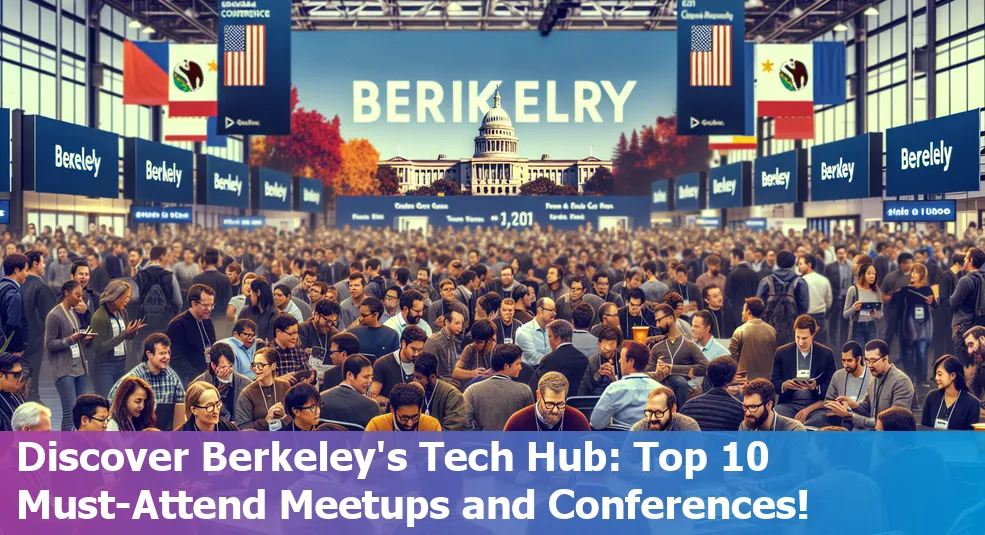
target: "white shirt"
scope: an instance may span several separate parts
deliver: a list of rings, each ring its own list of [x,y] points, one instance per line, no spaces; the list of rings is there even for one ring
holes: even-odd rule
[[[827,278],[813,271],[812,273],[801,276],[807,284],[809,291],[809,301],[808,314],[824,314],[831,307],[833,300],[831,285]]]

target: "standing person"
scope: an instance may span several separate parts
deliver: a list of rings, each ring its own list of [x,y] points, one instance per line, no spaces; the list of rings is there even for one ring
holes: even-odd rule
[[[243,308],[250,304],[251,285],[256,276],[253,272],[243,274],[241,281],[241,287],[240,292],[231,298],[226,310],[226,317],[229,322],[235,322]]]
[[[232,261],[225,269],[226,276],[229,280],[231,291],[231,297],[240,296],[242,292],[242,286],[243,282],[241,278],[243,270],[242,266],[238,263]]]
[[[894,340],[899,333],[900,326],[899,319],[900,310],[903,306],[902,295],[901,291],[911,283],[911,272],[914,262],[912,254],[903,252],[897,258],[899,268],[888,274],[882,283],[881,288],[884,312],[883,316],[886,321],[886,330],[883,339],[892,349]]]
[[[696,284],[688,280],[688,268],[683,264],[679,264],[675,270],[675,280],[670,286],[670,291],[678,294],[683,299],[683,305],[682,316],[686,317],[688,321],[699,308],[701,294]],[[631,335],[626,338],[630,338]]]
[[[729,351],[714,338],[712,330],[714,326],[714,317],[709,310],[701,310],[696,313],[692,325],[692,337],[693,341],[699,348],[704,356],[709,362],[722,356],[730,355]]]
[[[777,349],[776,333],[773,327],[761,319],[765,308],[762,300],[754,297],[746,299],[742,315],[744,324],[735,331],[729,345],[729,351],[733,359],[738,362],[738,376],[750,380],[761,378],[768,379],[771,375],[773,357]]]
[[[934,351],[935,355],[955,354],[955,348],[951,330],[952,322],[952,311],[949,299],[956,289],[958,282],[958,275],[964,264],[964,255],[956,252],[952,257],[952,265],[943,271],[936,283],[938,287],[939,307],[938,312],[934,316]]]
[[[703,292],[705,288],[711,285],[715,285],[721,288],[725,287],[727,280],[726,276],[721,273],[721,258],[717,255],[713,254],[708,256],[705,260],[707,267],[707,271],[696,278],[696,285],[699,291]]]
[[[817,259],[809,254],[799,258],[798,266],[802,279],[807,283],[809,294],[808,314],[813,317],[818,326],[817,336],[818,342],[822,344],[828,344],[830,340],[834,340],[825,331],[827,314],[833,303],[833,293],[830,281],[815,271]]]
[[[537,315],[534,320],[526,323],[517,330],[516,343],[523,350],[523,362],[532,367],[538,366],[542,358],[550,352],[550,347],[548,341],[547,326],[556,316],[556,304],[551,298],[542,298],[537,300]]]
[[[579,410],[566,404],[566,400],[569,389],[569,383],[562,373],[555,372],[548,372],[541,377],[536,386],[536,403],[514,413],[509,419],[504,427],[504,431],[574,431],[587,432],[591,430],[589,422]]]
[[[924,264],[915,264],[911,269],[911,284],[901,292],[899,315],[900,328],[899,332],[903,348],[903,356],[902,363],[904,371],[908,373],[915,385],[928,384],[928,347],[933,338],[933,312],[937,307],[937,301],[928,283],[928,270]]]
[[[128,344],[137,336],[138,331],[146,325],[139,320],[130,321],[126,309],[131,298],[132,290],[130,284],[122,280],[114,280],[109,282],[99,299],[99,305],[92,316],[90,324],[95,336],[91,343],[92,357],[89,370],[95,393],[108,398],[110,388],[125,374],[128,351]]]
[[[851,265],[847,258],[847,251],[844,245],[838,245],[835,249],[836,262],[828,262],[824,269],[824,276],[828,279],[832,292],[833,299],[828,318],[828,339],[833,345],[838,346],[833,342],[843,343],[850,339],[847,320],[843,314],[848,290],[853,284],[854,279]]]
[[[214,294],[214,308],[220,311],[225,311],[232,296],[232,286],[229,278],[225,273],[218,270],[217,266],[219,263],[219,251],[214,248],[207,248],[203,256],[205,267],[203,271],[194,277],[193,284],[201,284],[211,288]],[[191,299],[189,296],[189,303]]]
[[[254,429],[258,431],[277,431],[290,422],[290,416],[286,413],[283,402],[291,385],[288,381],[277,377],[279,360],[278,352],[272,348],[263,348],[255,352],[252,368],[257,379],[245,387],[241,393],[235,410],[236,424],[239,429]]]
[[[31,250],[26,255],[29,261],[28,276],[20,287],[24,314],[27,325],[25,353],[23,363],[24,367],[25,393],[28,401],[40,402],[40,374],[44,351],[43,343],[46,319],[49,312],[54,308],[56,300],[54,293],[44,279],[46,268],[43,251]]]
[[[766,277],[761,282],[756,294],[767,306],[763,316],[764,321],[773,326],[776,331],[777,345],[793,342],[793,324],[797,317],[808,312],[809,308],[809,290],[806,282],[793,271],[796,260],[795,254],[785,250],[777,254],[776,268]]]
[[[113,397],[110,413],[111,417],[107,424],[107,431],[140,431],[154,427],[156,423],[155,404],[155,392],[148,383],[139,377],[127,377],[122,379]],[[182,390],[182,400],[185,395]]]
[[[564,283],[564,271],[561,266],[554,264],[547,269],[545,283],[540,289],[537,295],[538,299],[547,298],[555,302],[562,296],[569,293],[570,289]]]
[[[26,402],[21,392],[23,385],[23,368],[20,356],[11,353],[0,352],[0,431],[12,431],[11,420],[13,414],[19,406]]]
[[[966,381],[963,364],[955,357],[950,355],[944,355],[934,362],[936,389],[928,394],[923,407],[921,425],[927,428],[957,430],[972,430],[972,424],[978,423],[980,419],[980,401],[969,391]]]
[[[566,321],[573,322],[574,309],[581,304],[584,303],[590,306],[592,313],[588,327],[589,329],[594,322],[595,314],[604,302],[601,298],[592,294],[586,293],[587,283],[587,278],[580,276],[575,276],[569,283],[570,291],[566,296],[562,296],[556,303],[558,312],[557,317]]]
[[[165,333],[172,342],[172,367],[181,379],[183,384],[187,384],[206,370],[209,350],[216,339],[215,329],[210,317],[215,304],[215,291],[209,286],[202,284],[194,284],[189,290],[188,295],[190,308],[172,319]]]
[[[394,330],[383,325],[380,321],[384,311],[384,306],[382,301],[374,297],[366,297],[359,306],[360,325],[347,330],[360,340],[360,348],[359,352],[374,361],[379,357],[398,350],[400,346],[400,338]]]
[[[360,318],[360,307],[365,298],[367,297],[364,291],[365,287],[365,277],[360,273],[352,273],[348,279],[348,288],[349,296],[340,303],[341,310],[340,321],[340,326],[342,330],[346,330],[357,325]]]
[[[401,334],[399,350],[382,356],[375,361],[374,365],[373,382],[370,390],[369,397],[377,401],[381,406],[385,406],[392,388],[398,384],[411,382],[413,378],[415,361],[422,353],[427,337],[423,330],[418,327],[409,327]]]
[[[274,305],[272,289],[266,279],[262,277],[257,277],[250,283],[250,302],[241,310],[238,319],[249,319],[257,325],[257,336],[259,340],[269,341],[273,340],[275,334],[274,325],[274,319],[279,312]]]
[[[373,379],[373,366],[364,356],[356,354],[345,358],[343,362],[338,365],[343,375],[343,379],[341,383],[322,392],[321,397],[323,407],[321,415],[323,419],[339,422],[355,424],[365,428],[373,418],[380,415],[380,407],[378,403],[367,396]]]
[[[510,417],[516,412],[534,402],[533,394],[527,385],[516,381],[522,368],[521,358],[523,353],[518,345],[502,345],[496,347],[493,353],[491,365],[494,374],[487,379],[470,385],[464,392],[466,407],[465,430],[490,431],[503,430]]]
[[[190,248],[184,250],[182,254],[182,260],[173,266],[174,273],[182,296],[187,295],[188,289],[194,284],[194,280],[200,272],[200,268],[196,260],[196,254],[195,250]]]
[[[848,328],[848,337],[863,347],[869,342],[878,338],[878,326],[877,321],[882,315],[879,309],[882,305],[882,295],[879,289],[877,271],[874,265],[868,264],[859,268],[856,284],[849,288],[846,294],[845,307],[842,315],[849,321]]]
[[[579,384],[585,373],[588,362],[587,356],[572,344],[573,330],[572,325],[564,320],[555,320],[547,325],[548,341],[551,352],[544,356],[529,382],[532,391],[536,391],[539,380],[543,375],[552,371],[561,373],[567,380],[568,384]]]
[[[954,342],[955,354],[965,367],[974,364],[964,343],[965,332],[972,327],[985,322],[985,318],[980,318],[978,312],[978,304],[982,297],[981,292],[985,291],[985,275],[981,272],[985,262],[985,252],[976,248],[971,248],[966,255],[964,269],[966,274],[958,280],[957,286],[950,298],[950,304],[952,312],[952,338]]]
[[[399,305],[399,312],[385,322],[384,325],[395,331],[399,337],[407,326],[412,325],[420,327],[429,336],[433,334],[431,327],[426,321],[422,321],[425,310],[425,297],[419,292],[415,290],[408,290],[401,293],[398,301]]]
[[[71,280],[78,282],[82,290],[82,298],[78,304],[72,309],[79,319],[80,329],[85,330],[89,328],[92,316],[98,305],[98,298],[89,286],[90,280],[90,274],[89,267],[84,261],[80,260],[73,263],[71,270]]]
[[[157,246],[150,249],[150,264],[145,268],[139,270],[133,278],[138,288],[139,302],[138,313],[141,320],[146,322],[147,328],[142,332],[145,339],[152,334],[164,332],[170,322],[178,313],[181,309],[183,300],[177,280],[172,272],[164,268],[162,264],[167,251],[164,247]]]
[[[86,256],[86,260],[90,275],[90,282],[88,286],[94,293],[99,294],[105,289],[109,282],[110,278],[105,267],[100,264],[100,260],[98,254],[94,251],[90,249]]]
[[[2,264],[4,276],[0,283],[0,338],[0,344],[6,344],[6,351],[20,357],[24,354],[29,334],[27,319],[23,309],[23,301],[20,289],[28,277],[28,257],[18,253],[14,253],[4,256]]]
[[[69,257],[67,248],[63,245],[59,245],[56,250],[56,262],[49,267],[43,275],[45,282],[56,287],[60,286],[70,278],[70,273],[72,262]]]
[[[511,344],[515,343],[515,336],[517,331],[522,324],[518,319],[515,319],[515,301],[511,298],[506,298],[501,301],[498,315],[493,321],[496,333],[496,344],[502,344],[506,343]]]
[[[724,297],[721,288],[714,284],[705,287],[702,291],[703,308],[700,312],[706,312],[711,316],[708,324],[714,338],[724,338],[723,326],[725,325],[725,315],[723,310],[724,302]],[[697,311],[694,316],[697,317]],[[692,338],[694,336],[692,331]]]
[[[314,283],[317,281],[317,273],[312,269],[306,269],[301,274],[301,278],[300,282],[291,292],[291,296],[301,300],[310,305],[313,305],[309,296],[309,291]]]
[[[576,395],[585,396],[599,396],[613,382],[617,381],[622,378],[618,351],[621,338],[618,328],[607,326],[599,330],[598,341],[598,350],[589,358],[585,372]]]
[[[94,334],[82,331],[74,309],[82,299],[82,287],[77,281],[69,280],[61,287],[62,302],[50,311],[46,318],[43,339],[54,383],[61,402],[62,414],[61,431],[72,431],[72,409],[78,396],[86,392],[87,366],[82,349],[82,343],[91,342]]]
[[[453,385],[439,378],[437,374],[438,360],[433,354],[423,353],[414,362],[413,380],[424,387],[425,393],[423,407],[423,414],[433,417],[439,421],[443,431],[459,431],[463,429],[465,424],[465,404],[464,397],[461,391]]]
[[[659,269],[654,261],[648,261],[643,263],[642,267],[644,276],[646,280],[640,287],[644,292],[646,296],[646,300],[652,303],[659,303],[670,290],[669,287],[658,279]]]
[[[743,324],[742,314],[746,299],[755,296],[760,280],[758,273],[751,268],[749,263],[745,261],[745,251],[740,248],[733,248],[730,254],[730,262],[732,269],[728,275],[724,288],[725,296],[725,324],[723,328],[722,337],[731,338],[737,328]]]

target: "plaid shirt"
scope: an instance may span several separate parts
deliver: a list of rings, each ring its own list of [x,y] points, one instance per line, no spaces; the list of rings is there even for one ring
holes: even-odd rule
[[[113,399],[119,386],[125,377],[136,377],[145,380],[151,388],[156,403],[183,403],[185,399],[185,390],[177,373],[169,367],[155,376],[151,372],[145,361],[132,369],[113,385],[108,399]]]
[[[265,347],[270,347],[277,351],[280,359],[277,369],[277,376],[283,377],[296,372],[309,369],[307,356],[303,351],[299,342],[294,348],[282,348],[274,342],[269,343],[259,339],[256,344],[258,350]]]

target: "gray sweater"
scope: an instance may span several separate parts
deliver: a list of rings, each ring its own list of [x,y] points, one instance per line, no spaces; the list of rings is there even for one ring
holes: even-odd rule
[[[79,358],[72,358],[72,344],[69,339],[76,331],[77,322],[73,324],[73,320],[77,321],[77,317],[74,312],[66,311],[60,303],[54,307],[48,314],[45,322],[44,345],[51,368],[53,381],[57,381],[59,378],[67,376],[76,377],[85,374],[86,370],[81,345],[79,345]]]
[[[894,365],[890,365],[888,372],[879,377],[872,377],[869,381],[864,399],[859,402],[859,407],[853,411],[852,419],[855,429],[876,429],[876,417],[880,411],[895,406],[903,407],[911,411],[914,399],[914,388],[911,381],[907,375]]]
[[[531,389],[526,385],[503,376],[495,376],[470,385],[464,393],[466,407],[465,430],[488,431],[502,431],[510,417],[516,412],[535,403]]]

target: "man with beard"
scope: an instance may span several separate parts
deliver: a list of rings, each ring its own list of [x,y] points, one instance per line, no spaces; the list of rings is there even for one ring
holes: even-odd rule
[[[977,398],[982,399],[983,394],[985,394],[985,327],[979,326],[975,326],[968,330],[964,335],[964,340],[970,360],[970,364],[965,364],[965,375],[970,378],[968,384],[971,391]],[[985,404],[981,407],[985,410]]]
[[[687,400],[691,389],[689,382],[699,377],[704,377],[708,362],[698,345],[685,337],[678,325],[673,308],[663,303],[655,307],[655,324],[659,335],[665,338],[653,345],[650,359],[645,372],[655,372],[654,379],[673,389],[678,399]]]
[[[414,362],[413,380],[423,386],[425,391],[424,400],[424,414],[436,418],[444,431],[459,431],[463,429],[465,424],[465,405],[464,398],[461,392],[451,384],[440,379],[437,374],[438,361],[435,355],[428,353],[422,353]]]
[[[588,421],[582,413],[573,407],[566,405],[566,400],[569,384],[564,375],[558,372],[548,372],[541,377],[537,384],[537,402],[514,413],[507,422],[504,431],[577,431],[586,432],[591,430]]]
[[[326,358],[331,337],[338,333],[337,326],[341,308],[336,303],[329,301],[320,301],[315,305],[311,319],[299,324],[299,337],[301,347],[309,350],[309,354],[319,365]]]
[[[419,383],[418,382],[402,383],[394,386],[390,397],[390,412],[373,418],[366,427],[366,431],[401,431],[412,432],[416,431],[429,432],[437,432],[442,430],[440,423],[436,418],[423,414],[421,408],[424,402],[425,394],[424,389]]]
[[[606,302],[615,304],[617,308],[624,306],[624,302],[622,297],[610,291],[610,279],[609,274],[605,271],[599,270],[594,275],[592,279],[593,283],[593,294],[601,298]]]
[[[703,292],[705,288],[711,285],[715,285],[720,288],[724,287],[727,281],[726,277],[721,272],[721,259],[718,255],[712,254],[707,257],[705,261],[707,265],[707,271],[699,276],[696,281],[696,285],[699,291]]]
[[[457,338],[461,336],[464,326],[464,315],[455,309],[442,316],[442,329],[430,336],[424,346],[424,351],[437,355],[439,363],[438,372],[440,377],[458,386],[458,382],[453,380],[453,371],[460,354],[456,344]]]
[[[366,357],[357,354],[347,357],[337,366],[345,376],[340,384],[322,392],[321,397],[323,407],[320,415],[323,419],[354,424],[364,427],[374,418],[380,415],[380,409],[379,404],[366,396],[372,383],[373,373],[373,366]]]
[[[414,371],[414,363],[423,350],[427,336],[420,327],[410,326],[404,330],[400,338],[400,346],[398,351],[382,356],[374,362],[374,377],[369,396],[384,406],[392,389],[396,384],[407,383],[412,380]]]
[[[914,401],[914,388],[907,374],[889,362],[889,348],[886,342],[877,339],[867,343],[865,347],[865,363],[872,377],[868,384],[862,401],[856,402],[846,395],[840,396],[832,402],[827,402],[826,407],[836,416],[851,418],[855,429],[872,430],[876,428],[876,416],[889,407],[902,407],[909,410]]]
[[[849,341],[843,346],[841,356],[842,368],[835,372],[828,387],[823,407],[827,409],[829,403],[833,402],[842,395],[856,401],[862,400],[872,376],[868,373],[868,368],[863,365],[864,350],[860,344],[854,341]],[[837,425],[851,430],[852,426],[851,419],[829,415],[827,425]]]
[[[515,275],[512,266],[506,265],[503,266],[498,279],[494,279],[489,285],[488,290],[503,296],[507,296],[512,295],[513,290],[522,285],[515,280]]]
[[[422,321],[425,309],[425,298],[420,292],[411,289],[400,294],[399,301],[399,313],[394,315],[384,322],[384,325],[396,331],[399,336],[403,331],[408,325],[414,325],[420,327],[429,336],[433,334],[431,327],[427,322]]]
[[[806,427],[798,421],[778,414],[774,411],[775,390],[771,381],[761,378],[750,380],[742,389],[743,401],[744,419],[738,430],[743,431],[806,431]]]
[[[701,431],[700,427],[695,420],[688,416],[677,412],[677,403],[675,394],[670,388],[661,387],[653,390],[648,397],[644,417],[633,425],[630,431]]]
[[[569,293],[570,289],[564,283],[564,271],[562,267],[556,264],[549,267],[546,274],[545,283],[540,289],[538,293],[538,298],[548,298],[555,302],[563,296]]]
[[[579,304],[584,302],[591,306],[593,313],[597,312],[604,302],[601,298],[592,294],[586,293],[587,285],[587,278],[580,276],[576,276],[570,282],[570,290],[568,294],[559,298],[556,302],[557,308],[557,318],[570,322],[572,322],[575,307]]]

